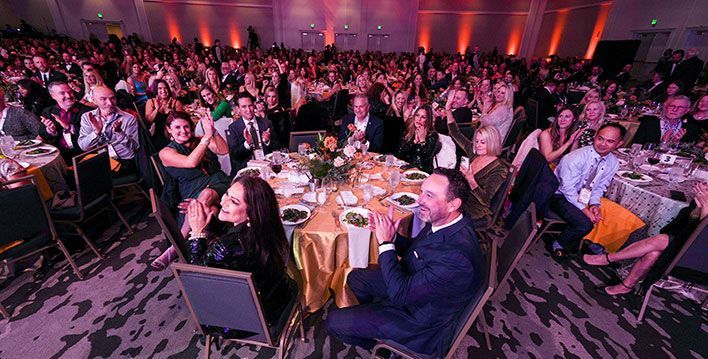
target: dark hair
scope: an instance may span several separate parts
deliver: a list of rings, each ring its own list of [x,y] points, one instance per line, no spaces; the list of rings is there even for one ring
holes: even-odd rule
[[[679,54],[683,57],[685,55],[685,51],[681,49],[678,49],[673,51],[673,54]]]
[[[245,98],[251,99],[251,101],[255,103],[256,99],[250,93],[246,91],[245,91],[237,94],[236,98],[236,102],[237,104],[239,100]]]
[[[189,114],[183,111],[171,111],[167,117],[165,121],[164,129],[166,138],[170,138],[170,133],[169,135],[168,129],[174,121],[180,119],[185,121],[189,123],[192,130],[194,129],[194,125]]]
[[[470,204],[471,188],[468,182],[461,171],[453,169],[439,167],[433,170],[432,174],[444,176],[448,181],[448,186],[446,192],[447,201],[451,201],[458,197],[461,201],[460,212],[469,213],[467,209],[469,204]]]
[[[610,127],[614,128],[620,131],[620,140],[623,140],[627,132],[626,128],[618,123],[614,122],[610,122],[606,123],[601,126],[600,127],[597,132],[598,133],[604,129]]]
[[[284,268],[288,255],[288,242],[280,216],[278,203],[272,187],[265,181],[259,177],[244,176],[236,178],[232,183],[240,183],[244,189],[244,201],[246,205],[246,210],[251,229],[242,239],[243,248],[260,259],[261,268]]]
[[[371,100],[376,101],[376,100],[380,101],[381,99],[381,95],[386,89],[384,85],[380,83],[374,83],[369,89],[367,93],[367,95]]]
[[[157,98],[158,86],[160,84],[164,84],[168,93],[168,97],[172,98],[173,94],[170,88],[170,87],[166,81],[162,79],[155,79],[153,83],[153,96]]]
[[[422,105],[413,111],[409,121],[410,121],[404,138],[407,141],[413,141],[415,134],[415,115],[420,111],[424,111],[426,116],[426,123],[425,127],[427,136],[431,133],[436,133],[434,125],[434,116],[433,111],[430,105]]]
[[[576,130],[577,120],[578,117],[571,107],[564,106],[557,111],[556,120],[551,124],[550,129],[550,133],[552,144],[553,150],[558,149],[561,145],[567,141],[572,133]],[[571,112],[573,116],[573,121],[568,129],[566,129],[565,138],[561,139],[560,134],[560,130],[558,118],[560,114],[566,110]]]
[[[199,89],[198,93],[199,97],[199,98],[204,106],[212,110],[218,105],[219,99],[219,95],[207,84],[203,84]],[[205,101],[203,96],[202,95],[203,90],[207,90],[211,92],[215,97],[215,105],[213,106]]]

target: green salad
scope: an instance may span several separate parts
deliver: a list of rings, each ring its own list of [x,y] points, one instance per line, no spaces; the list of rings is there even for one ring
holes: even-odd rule
[[[402,195],[398,197],[393,200],[397,202],[401,205],[406,206],[414,204],[416,202],[415,198],[412,197],[408,195]]]
[[[412,172],[414,173],[410,173],[406,174],[406,179],[411,180],[422,180],[427,178],[428,177],[426,174],[418,172]]]
[[[345,215],[344,222],[359,228],[365,228],[369,226],[369,219],[361,214],[354,212],[350,212]]]
[[[626,172],[622,174],[622,178],[623,177],[633,180],[641,180],[645,177],[641,174],[636,172]]]
[[[288,222],[294,223],[307,218],[309,212],[300,210],[293,208],[285,208],[287,209],[283,210],[282,217],[283,221]]]
[[[260,170],[256,169],[248,169],[241,172],[240,176],[246,176],[255,177],[259,177],[261,174]]]

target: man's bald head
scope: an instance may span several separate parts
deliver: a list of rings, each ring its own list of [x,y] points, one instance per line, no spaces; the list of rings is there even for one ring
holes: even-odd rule
[[[116,98],[114,92],[110,88],[103,86],[98,86],[94,88],[93,99],[97,106],[98,106],[102,113],[110,113],[114,111],[116,107]]]

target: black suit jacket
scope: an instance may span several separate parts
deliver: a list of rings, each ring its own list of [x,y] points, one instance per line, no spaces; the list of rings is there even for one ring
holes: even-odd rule
[[[664,102],[668,96],[666,92],[668,85],[667,81],[663,81],[657,85],[655,85],[650,81],[648,85],[646,94],[645,99],[658,102]]]
[[[370,142],[368,150],[372,152],[381,152],[384,141],[384,125],[381,119],[369,113],[369,121],[366,128],[365,135],[365,139]],[[346,140],[348,133],[348,125],[354,123],[355,118],[355,114],[348,114],[342,121],[338,140],[341,143]]]
[[[542,129],[547,128],[550,124],[547,117],[555,117],[556,113],[553,97],[549,90],[543,87],[538,89],[535,97],[538,102],[539,106],[538,110],[539,112],[538,127]]]
[[[640,124],[633,139],[633,143],[639,144],[652,143],[661,143],[661,131],[659,118],[654,116],[644,116],[640,118]],[[700,133],[697,127],[690,123],[683,123],[682,128],[686,128],[686,132],[680,141],[683,142],[694,142],[698,140]]]
[[[81,123],[81,117],[85,112],[93,110],[93,108],[82,104],[77,101],[69,111],[70,113],[70,122],[74,129],[74,131],[71,136],[72,146],[72,150],[62,152],[63,158],[70,160],[70,158],[83,152],[78,143],[79,132]],[[53,122],[57,131],[56,135],[47,134],[46,127],[40,134],[46,142],[56,146],[62,135],[62,127],[55,119],[53,115],[60,116],[60,108],[55,104],[44,109],[41,116]]]
[[[700,75],[703,69],[704,65],[703,61],[696,57],[692,57],[679,63],[676,67],[671,75],[671,80],[681,80],[684,84],[683,91],[687,93],[692,89],[696,81]]]
[[[410,324],[403,327],[390,327],[386,330],[395,331],[394,337],[404,337],[409,339],[403,344],[416,352],[440,356],[444,355],[444,348],[449,345],[461,313],[469,302],[471,296],[479,290],[485,290],[484,286],[487,276],[487,266],[470,219],[465,216],[457,223],[432,233],[430,224],[426,225],[414,240],[397,235],[394,242],[396,250],[385,251],[379,255],[380,270],[389,295],[386,299],[387,303],[383,310],[403,313]]]
[[[238,89],[237,81],[238,73],[233,71],[226,76],[226,78],[222,81],[220,89],[222,90],[225,88],[230,85],[232,91],[237,91]]]
[[[238,170],[245,168],[248,161],[253,158],[253,148],[248,149],[244,146],[245,140],[243,133],[246,126],[243,117],[231,123],[226,132],[232,169],[230,177],[234,177]],[[280,146],[276,132],[272,128],[272,124],[270,120],[256,117],[260,137],[267,129],[271,129],[271,139],[269,144],[264,144],[263,147],[264,154],[268,154]]]
[[[42,80],[42,76],[38,69],[33,75],[33,77],[37,78],[44,86],[45,87],[50,83],[56,81],[68,82],[67,81],[67,77],[62,73],[56,70],[50,68],[49,73],[48,80],[46,83]]]

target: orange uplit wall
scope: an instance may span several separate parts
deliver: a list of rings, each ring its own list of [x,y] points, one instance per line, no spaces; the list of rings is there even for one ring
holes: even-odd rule
[[[417,43],[419,47],[423,47],[428,52],[430,48],[430,41],[431,31],[430,24],[427,18],[421,18],[418,25],[418,38]]]
[[[460,53],[464,53],[466,49],[470,45],[472,34],[472,29],[473,15],[465,14],[461,16],[457,31],[458,35],[457,42],[457,51]]]
[[[182,38],[177,22],[172,13],[166,13],[165,19],[167,31],[168,31],[170,42],[172,38],[176,38],[179,42],[182,42]]]
[[[560,42],[562,36],[565,30],[565,26],[567,21],[569,10],[561,10],[557,15],[555,23],[551,37],[547,55],[552,55],[557,54],[558,46]]]
[[[235,48],[237,48],[241,47],[242,43],[240,34],[238,29],[239,27],[240,26],[233,22],[229,24],[229,35],[230,45]]]
[[[506,53],[510,55],[517,55],[519,50],[523,29],[521,26],[516,26],[512,31],[510,35],[509,34],[509,39],[507,43],[507,49]]]
[[[591,59],[600,40],[611,8],[611,4],[603,4],[601,7],[597,17],[588,48],[585,54],[585,59]]]

